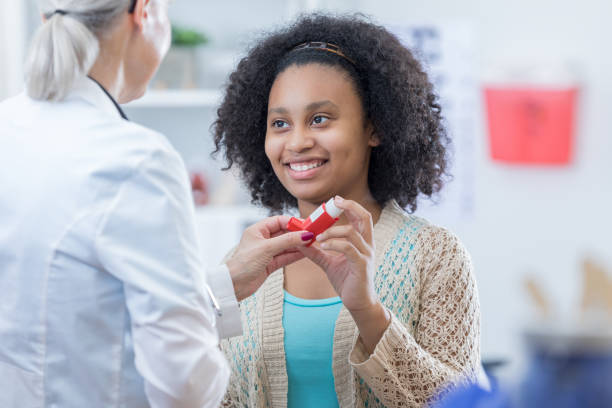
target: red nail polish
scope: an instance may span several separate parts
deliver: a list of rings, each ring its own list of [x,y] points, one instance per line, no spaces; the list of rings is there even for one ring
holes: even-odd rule
[[[304,232],[301,237],[303,241],[309,241],[313,239],[314,238],[314,234],[311,232]]]

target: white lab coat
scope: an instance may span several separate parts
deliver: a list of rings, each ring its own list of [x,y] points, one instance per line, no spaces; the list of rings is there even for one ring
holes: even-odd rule
[[[194,224],[194,213],[188,177],[183,162],[164,136],[122,119],[113,101],[91,79],[83,79],[65,101],[58,103],[36,102],[23,95],[0,103],[0,408],[56,407],[212,407],[220,404],[230,373],[219,346],[210,299],[204,290],[206,276]],[[217,326],[225,336],[241,333],[239,312],[227,268],[222,266],[208,271],[208,281],[222,306],[223,315]]]

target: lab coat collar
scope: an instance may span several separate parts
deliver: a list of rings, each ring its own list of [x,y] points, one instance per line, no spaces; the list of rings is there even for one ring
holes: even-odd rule
[[[89,77],[85,77],[78,81],[68,97],[69,100],[75,98],[84,100],[88,103],[112,115],[116,115],[126,120],[128,119],[121,108],[111,95],[96,81]]]

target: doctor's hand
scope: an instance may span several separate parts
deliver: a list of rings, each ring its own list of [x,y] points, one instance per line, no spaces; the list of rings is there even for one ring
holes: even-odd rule
[[[299,249],[303,254],[324,270],[330,282],[357,324],[363,343],[371,354],[390,322],[390,316],[378,299],[374,286],[375,264],[375,247],[373,239],[373,223],[371,214],[357,202],[336,197],[335,204],[338,208],[343,209],[345,217],[349,220],[349,225],[334,226],[316,237],[317,245]]]
[[[286,229],[290,216],[274,216],[261,221],[246,229],[237,248],[232,256],[226,263],[232,279],[236,296],[239,302],[253,294],[264,282],[269,275],[276,270],[303,258],[304,256],[297,248],[306,246],[313,238],[313,234],[309,232],[290,232]]]

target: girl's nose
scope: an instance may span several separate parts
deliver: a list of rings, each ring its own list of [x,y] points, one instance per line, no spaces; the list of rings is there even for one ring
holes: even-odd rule
[[[300,152],[309,149],[313,147],[315,143],[313,138],[309,135],[306,129],[295,127],[289,136],[289,139],[286,145],[287,149],[294,152]]]

